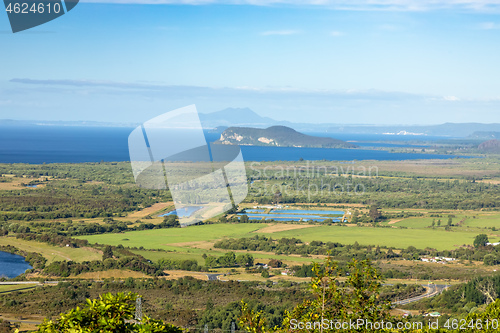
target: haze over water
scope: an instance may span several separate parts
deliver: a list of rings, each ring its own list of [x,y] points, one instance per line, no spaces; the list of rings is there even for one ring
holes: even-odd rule
[[[84,127],[62,126],[29,126],[25,127],[0,127],[0,163],[29,163],[33,164],[50,163],[75,163],[104,161],[109,162],[129,161],[128,136],[133,128],[115,127]],[[332,137],[339,137],[343,140],[353,141],[362,148],[358,149],[299,148],[289,147],[277,147],[243,146],[241,148],[245,161],[296,161],[300,159],[309,160],[333,160],[337,161],[366,160],[396,160],[453,158],[455,155],[447,155],[400,153],[392,153],[388,151],[363,149],[363,147],[409,147],[406,143],[401,145],[384,142],[390,140],[405,141],[409,139],[401,136],[370,135],[370,140],[378,142],[358,143],[367,139],[366,135],[353,134],[330,135]],[[207,140],[211,142],[219,138],[220,134],[214,133],[205,133]],[[443,138],[435,137],[414,137],[413,140],[438,140]]]

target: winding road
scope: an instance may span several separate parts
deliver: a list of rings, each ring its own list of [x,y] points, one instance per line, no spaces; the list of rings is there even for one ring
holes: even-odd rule
[[[446,288],[450,287],[450,285],[439,285],[432,284],[428,285],[424,285],[427,289],[426,293],[419,296],[414,297],[407,299],[398,301],[391,303],[394,305],[404,305],[421,300],[425,298],[429,298],[438,295],[443,292]]]

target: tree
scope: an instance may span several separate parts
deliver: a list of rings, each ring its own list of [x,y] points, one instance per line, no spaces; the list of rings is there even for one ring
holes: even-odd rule
[[[465,322],[481,323],[483,325],[475,327],[471,328],[466,328],[465,330],[461,330],[461,332],[483,332],[487,333],[494,332],[498,332],[498,327],[493,327],[489,324],[487,328],[485,322],[487,321],[490,323],[496,321],[500,318],[500,299],[496,299],[495,301],[489,304],[486,308],[484,312],[480,313],[475,312],[471,313],[466,317]]]
[[[254,259],[252,255],[250,254],[241,254],[236,257],[236,263],[241,266],[244,267],[246,266],[249,267],[253,266],[254,262]]]
[[[381,283],[381,277],[368,260],[361,261],[353,260],[346,266],[349,274],[342,287],[340,287],[340,271],[337,265],[329,256],[321,266],[316,262],[313,266],[313,276],[310,283],[310,290],[313,298],[307,298],[290,311],[286,311],[282,324],[282,328],[269,329],[261,314],[249,310],[246,304],[242,302],[242,315],[240,319],[240,325],[248,332],[256,333],[263,332],[305,332],[322,332],[327,329],[322,325],[312,326],[315,322],[322,323],[336,321],[340,319],[346,322],[362,319],[373,322],[378,322],[392,320],[389,314],[390,304],[379,301],[379,290]],[[303,322],[305,327],[292,329],[293,322]]]
[[[113,254],[112,247],[108,245],[104,247],[102,259],[103,261],[109,258],[111,259],[113,258]]]
[[[351,223],[357,224],[359,222],[359,218],[358,215],[359,215],[358,211],[354,211],[353,215],[352,213]]]
[[[281,260],[276,259],[272,259],[268,262],[268,266],[274,268],[278,268],[282,267],[283,264]]]
[[[486,254],[483,259],[483,263],[486,265],[490,266],[495,265],[499,262],[498,261],[497,257],[493,254]]]
[[[451,216],[449,216],[447,224],[448,226],[452,226],[453,220]]]
[[[279,204],[282,198],[282,193],[278,190],[277,189],[274,195],[274,200],[276,204],[276,205],[280,205]]]
[[[441,220],[439,219],[438,219],[437,224],[438,228],[441,224]]]
[[[241,301],[241,315],[238,320],[239,325],[246,331],[252,333],[263,333],[268,332],[268,330],[266,322],[262,315],[262,311],[256,312],[254,310],[250,310],[245,302]]]
[[[2,319],[0,319],[0,333],[4,333],[19,332],[19,330],[17,328],[20,326],[17,324],[13,324],[7,321],[5,321]]]
[[[168,228],[181,227],[179,221],[178,216],[174,214],[166,216],[165,216],[163,221],[164,227]]]
[[[210,267],[214,267],[218,266],[218,262],[217,257],[211,256],[207,256],[205,259],[205,266]]]
[[[158,320],[154,320],[146,316],[143,317],[142,322],[138,323],[133,321],[135,313],[135,303],[138,295],[131,293],[126,294],[122,293],[115,294],[107,293],[94,300],[87,299],[86,303],[82,308],[78,307],[60,315],[59,319],[55,321],[46,319],[39,327],[37,332],[42,333],[61,333],[65,332],[80,333],[103,332],[113,332],[168,333],[181,333],[182,329]]]
[[[261,276],[265,278],[269,278],[270,276],[270,275],[267,269],[264,269],[261,274]]]
[[[474,247],[478,248],[484,246],[489,242],[488,237],[486,234],[480,234],[476,236],[473,243]]]
[[[372,221],[376,221],[381,217],[381,213],[379,209],[376,205],[372,205],[370,208],[369,213],[369,215],[372,220]]]

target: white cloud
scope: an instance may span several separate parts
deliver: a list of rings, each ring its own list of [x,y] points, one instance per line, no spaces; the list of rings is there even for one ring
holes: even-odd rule
[[[276,30],[274,31],[266,31],[261,33],[261,35],[265,36],[274,35],[283,35],[281,36],[289,35],[293,35],[298,34],[301,32],[297,30]]]
[[[454,8],[477,11],[500,11],[500,0],[81,0],[82,3],[105,3],[128,4],[175,4],[196,5],[219,4],[244,5],[269,6],[273,5],[302,6],[314,6],[345,10],[389,10],[412,11],[420,11],[440,9],[449,9]]]
[[[459,98],[455,96],[445,96],[442,98],[446,101],[447,101],[453,102],[460,101],[460,98]]]

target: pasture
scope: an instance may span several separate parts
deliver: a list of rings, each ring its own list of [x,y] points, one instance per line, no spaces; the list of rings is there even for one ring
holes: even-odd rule
[[[71,260],[77,262],[96,260],[101,260],[103,256],[101,252],[91,248],[76,248],[52,246],[48,244],[35,241],[28,241],[11,237],[0,237],[0,245],[10,245],[18,248],[24,251],[31,252],[37,252],[47,259],[47,265],[54,261],[60,261]]]
[[[343,227],[337,226],[327,226],[317,225],[306,228],[285,230],[276,232],[275,229],[270,229],[268,224],[259,223],[251,224],[218,224],[188,227],[184,228],[136,231],[117,234],[108,234],[85,236],[78,237],[93,243],[116,245],[121,244],[125,246],[149,249],[161,249],[169,251],[186,252],[199,256],[203,253],[209,252],[206,246],[200,249],[195,242],[206,241],[213,241],[225,238],[233,238],[250,237],[257,234],[270,236],[276,239],[285,237],[289,238],[293,237],[298,238],[305,242],[315,241],[332,242],[338,242],[344,244],[353,244],[357,242],[362,245],[376,245],[399,248],[406,248],[411,245],[420,248],[430,247],[439,250],[452,249],[465,244],[471,245],[476,235],[480,233],[488,233],[483,229],[473,228],[455,227],[450,231],[445,231],[443,227],[434,229],[424,227],[429,225],[432,220],[427,218],[420,222],[415,219],[409,219],[408,224],[414,225],[418,229],[406,228]],[[406,223],[403,221],[395,225]],[[172,255],[181,257],[179,254]],[[265,233],[266,230],[273,231]]]
[[[130,247],[143,247],[149,249],[153,249],[176,250],[175,244],[180,243],[187,243],[199,241],[206,241],[215,240],[223,238],[238,238],[247,236],[258,230],[268,226],[268,224],[260,223],[250,223],[248,224],[218,224],[194,226],[183,228],[176,228],[136,231],[114,234],[105,234],[85,236],[81,236],[76,238],[86,239],[91,243],[115,245],[121,244]]]

